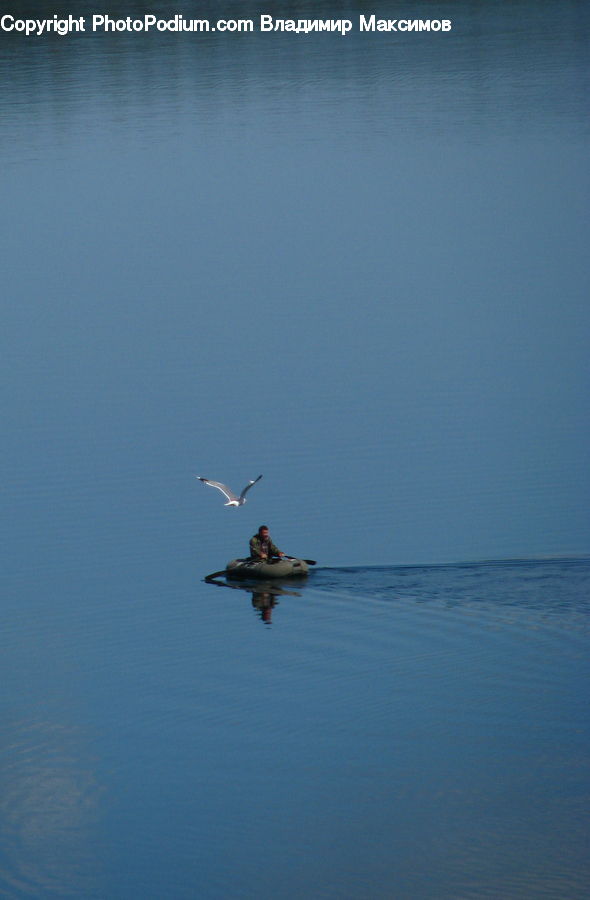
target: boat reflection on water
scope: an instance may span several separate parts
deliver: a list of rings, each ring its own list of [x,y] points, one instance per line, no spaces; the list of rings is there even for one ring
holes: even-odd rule
[[[285,587],[285,582],[301,585],[302,577],[281,580],[281,584],[269,579],[264,581],[258,580],[245,581],[225,580],[220,572],[203,578],[206,583],[218,586],[241,591],[251,594],[252,607],[257,611],[262,621],[266,624],[272,624],[272,611],[278,604],[278,597],[287,595],[292,596],[301,596],[300,591],[290,590]]]

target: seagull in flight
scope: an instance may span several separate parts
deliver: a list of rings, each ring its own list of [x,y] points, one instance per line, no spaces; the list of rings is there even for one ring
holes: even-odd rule
[[[237,507],[242,506],[246,501],[246,494],[254,484],[258,482],[263,477],[260,475],[254,480],[250,480],[239,496],[237,496],[225,485],[219,482],[208,479],[200,476],[196,476],[200,481],[221,491],[227,499],[227,502],[223,505]]]

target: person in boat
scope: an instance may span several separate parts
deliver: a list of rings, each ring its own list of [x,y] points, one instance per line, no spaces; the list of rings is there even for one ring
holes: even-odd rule
[[[249,545],[251,558],[258,559],[269,559],[273,557],[284,557],[285,555],[273,542],[270,536],[268,526],[262,524],[256,533],[250,540]]]

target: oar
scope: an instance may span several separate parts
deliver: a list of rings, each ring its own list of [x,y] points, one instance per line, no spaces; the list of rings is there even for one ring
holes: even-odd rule
[[[303,561],[309,565],[316,565],[316,561],[314,560],[306,559],[301,560]],[[290,556],[285,556],[284,558],[293,560],[294,559],[298,559],[298,558]]]

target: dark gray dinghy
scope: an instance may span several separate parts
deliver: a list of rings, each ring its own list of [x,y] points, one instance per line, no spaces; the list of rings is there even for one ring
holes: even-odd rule
[[[226,576],[232,578],[248,578],[261,579],[291,577],[307,575],[309,570],[307,560],[287,557],[268,560],[260,560],[248,558],[244,559],[235,559],[229,562],[225,570]]]

